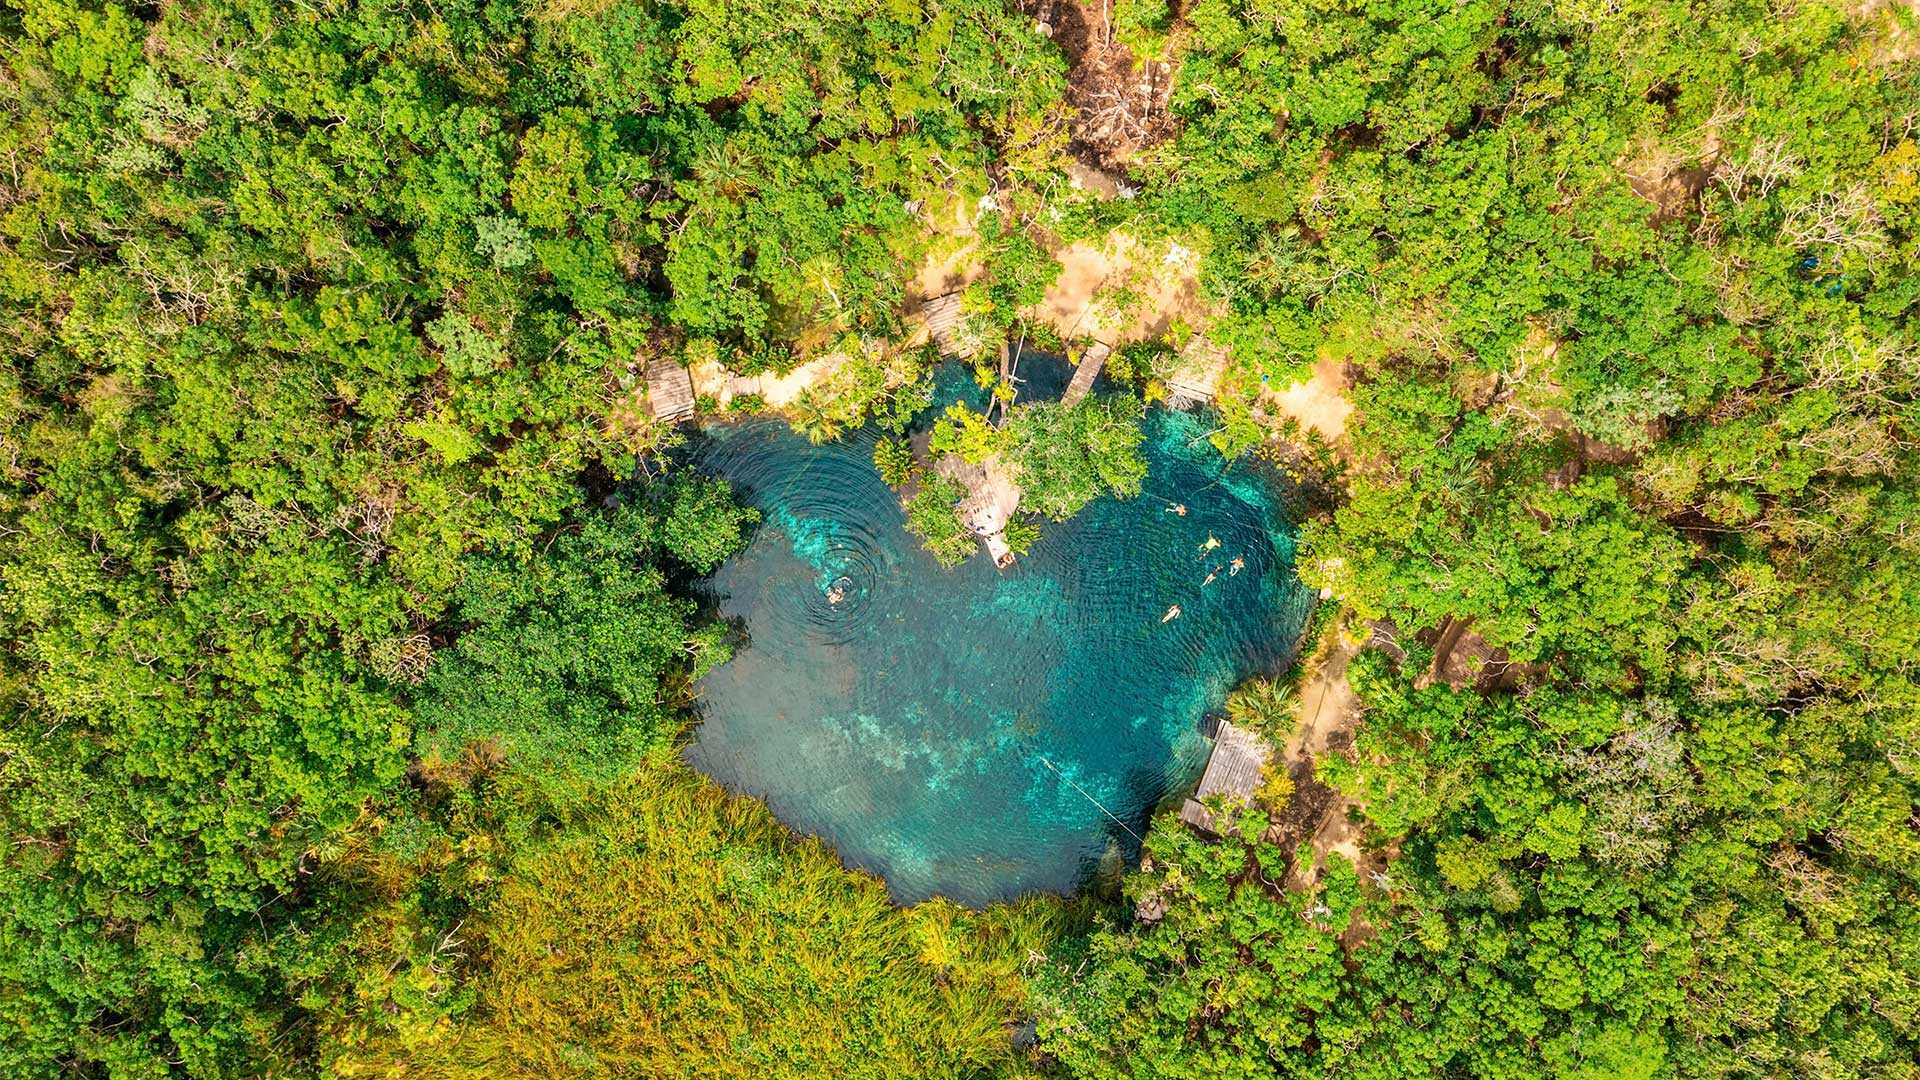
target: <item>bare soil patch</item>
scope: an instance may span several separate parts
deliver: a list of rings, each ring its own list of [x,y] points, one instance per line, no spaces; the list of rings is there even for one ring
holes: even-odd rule
[[[976,221],[978,207],[962,196],[956,195],[942,205],[931,209],[924,215],[930,239],[928,251],[910,284],[910,300],[921,301],[945,295],[964,288],[980,277],[984,270],[980,259]]]
[[[1857,0],[1846,9],[1850,19],[1865,31],[1860,49],[1866,62],[1876,67],[1902,64],[1920,58],[1920,0]]]
[[[1211,321],[1213,313],[1199,291],[1199,254],[1176,243],[1160,246],[1144,244],[1116,230],[1099,243],[1076,242],[1054,253],[1063,269],[1029,316],[1052,326],[1064,338],[1091,338],[1115,345],[1162,336],[1177,319],[1196,329]]]
[[[690,372],[696,392],[703,396],[712,396],[723,409],[738,395],[759,395],[769,407],[779,408],[792,404],[807,390],[819,385],[840,369],[849,360],[845,355],[831,354],[802,363],[786,374],[739,375],[729,371],[716,360],[694,365]]]
[[[1288,880],[1289,887],[1306,888],[1318,881],[1330,853],[1337,853],[1366,870],[1372,857],[1360,847],[1363,829],[1355,814],[1361,804],[1316,778],[1315,762],[1324,755],[1347,752],[1364,710],[1347,677],[1349,661],[1371,642],[1371,634],[1357,642],[1350,640],[1343,620],[1330,629],[1307,664],[1307,674],[1300,684],[1296,728],[1279,757],[1294,782],[1294,794],[1267,834],[1269,840],[1287,847],[1310,841],[1312,858],[1297,862]]]
[[[1329,357],[1318,361],[1310,378],[1278,390],[1266,388],[1261,391],[1260,402],[1269,412],[1293,419],[1304,429],[1317,433],[1331,444],[1342,438],[1353,407],[1344,394],[1348,384],[1343,364]]]
[[[1019,7],[1060,47],[1069,64],[1067,100],[1075,109],[1069,150],[1085,164],[1106,172],[1121,172],[1141,151],[1171,136],[1178,126],[1166,108],[1173,81],[1174,64],[1155,59],[1143,63],[1115,39],[1110,3],[1075,0],[1021,0]]]
[[[1648,223],[1654,227],[1698,212],[1700,195],[1713,178],[1721,162],[1723,147],[1720,131],[1739,117],[1742,107],[1725,102],[1701,126],[1663,141],[1643,141],[1620,165],[1634,194],[1655,206]]]

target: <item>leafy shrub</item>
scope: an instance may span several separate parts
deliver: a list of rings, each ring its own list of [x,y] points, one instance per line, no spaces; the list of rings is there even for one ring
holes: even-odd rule
[[[874,464],[884,482],[896,489],[903,487],[912,479],[916,469],[911,445],[903,438],[883,437],[876,442],[873,451]]]
[[[453,760],[480,743],[530,772],[577,770],[592,776],[608,776],[631,766],[643,752],[671,740],[680,728],[674,680],[683,677],[687,656],[712,648],[714,640],[696,635],[693,602],[668,595],[655,561],[668,549],[680,554],[697,570],[709,570],[742,543],[741,526],[756,514],[733,507],[725,482],[675,481],[656,506],[624,506],[561,533],[544,557],[530,562],[489,556],[473,560],[455,596],[456,617],[469,628],[434,660],[420,707],[419,751],[428,759]]]
[[[1139,493],[1148,468],[1140,448],[1144,440],[1141,402],[1128,394],[1088,398],[1071,407],[1051,402],[1034,403],[1015,409],[1005,429],[1010,445],[1006,455],[1015,468],[1022,492],[1022,505],[1058,521],[1064,521],[1101,494],[1127,499]]]
[[[921,539],[925,547],[943,566],[956,566],[965,561],[978,547],[977,539],[960,518],[956,506],[966,493],[965,487],[957,481],[929,472],[923,472],[919,489],[906,502],[906,527]]]

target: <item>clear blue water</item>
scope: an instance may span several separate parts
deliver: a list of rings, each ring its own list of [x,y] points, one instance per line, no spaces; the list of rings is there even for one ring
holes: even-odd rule
[[[899,503],[871,466],[872,430],[817,448],[771,419],[713,428],[697,441],[694,465],[727,478],[765,517],[749,546],[703,585],[720,614],[745,630],[736,656],[700,682],[700,722],[686,758],[729,788],[759,796],[791,827],[832,842],[847,863],[879,873],[902,903],[940,894],[973,906],[1033,891],[1068,892],[1080,886],[1112,846],[1129,859],[1154,808],[1189,791],[1205,761],[1204,720],[1244,676],[1280,668],[1290,657],[1311,599],[1292,572],[1294,530],[1277,489],[1255,466],[1225,464],[1206,442],[1203,418],[1154,408],[1147,420],[1149,476],[1142,496],[1125,502],[1103,497],[1066,524],[1048,523],[1037,547],[1005,572],[980,555],[955,570],[940,567],[905,530]],[[973,392],[947,372],[935,408]],[[1161,622],[1174,603],[1182,617]]]

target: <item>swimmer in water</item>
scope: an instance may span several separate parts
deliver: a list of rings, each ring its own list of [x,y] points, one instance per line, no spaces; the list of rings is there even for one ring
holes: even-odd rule
[[[1214,535],[1210,534],[1206,541],[1200,545],[1200,549],[1203,553],[1212,551],[1221,546],[1221,542]]]
[[[1167,507],[1165,512],[1173,513],[1179,516],[1185,516],[1187,512],[1187,508],[1183,504],[1177,503],[1172,503]]]
[[[1245,562],[1244,558],[1236,556],[1230,563],[1230,576],[1236,576],[1245,566]]]
[[[1181,613],[1181,609],[1178,604],[1173,604],[1167,611],[1160,622],[1164,624],[1179,617]]]
[[[1206,577],[1202,583],[1203,587],[1210,584],[1216,580],[1219,569],[1217,566]]]
[[[829,605],[836,605],[846,599],[851,582],[848,578],[842,577],[834,581],[825,595]]]

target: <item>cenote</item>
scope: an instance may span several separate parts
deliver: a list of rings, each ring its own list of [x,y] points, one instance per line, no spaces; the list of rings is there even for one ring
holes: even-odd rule
[[[1293,573],[1294,531],[1280,490],[1259,466],[1224,462],[1205,440],[1205,418],[1154,407],[1146,420],[1149,476],[1138,499],[1098,499],[1068,523],[1046,523],[1044,538],[1011,568],[997,571],[983,553],[954,570],[940,566],[903,527],[903,512],[871,463],[874,430],[815,447],[772,418],[715,426],[695,440],[695,466],[726,478],[764,517],[749,546],[702,585],[711,604],[744,631],[735,655],[699,685],[701,721],[686,754],[692,764],[730,788],[759,796],[790,826],[834,844],[847,863],[880,874],[902,903],[940,894],[973,906],[1030,892],[1076,890],[1105,858],[1133,858],[1154,808],[1191,790],[1209,750],[1202,724],[1241,679],[1282,667],[1292,653],[1311,599]],[[934,411],[971,392],[969,380],[944,368]],[[1175,603],[1182,616],[1161,621]]]

